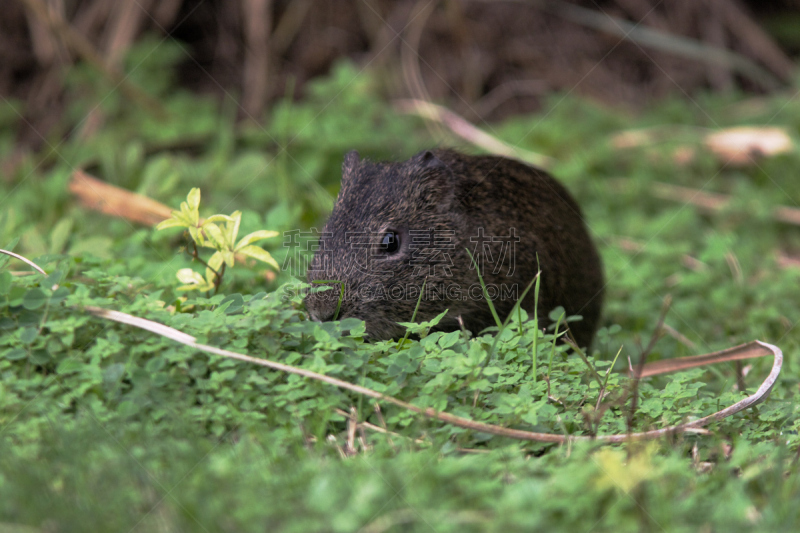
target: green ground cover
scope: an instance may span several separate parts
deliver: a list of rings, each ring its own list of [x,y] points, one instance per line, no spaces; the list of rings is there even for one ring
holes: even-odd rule
[[[745,124],[783,126],[796,138],[800,124],[800,100],[788,93],[759,99],[730,95],[668,101],[636,114],[554,94],[541,113],[482,127],[510,144],[555,158],[552,172],[567,185],[582,206],[605,263],[608,280],[604,320],[589,361],[604,379],[620,348],[622,352],[605,388],[611,398],[628,390],[627,357],[635,362],[655,329],[666,295],[673,301],[665,322],[676,334],[662,337],[649,355],[650,360],[703,353],[758,339],[778,345],[787,357],[780,379],[765,403],[709,427],[710,432],[625,445],[527,443],[456,428],[384,404],[376,415],[371,400],[321,383],[205,354],[130,326],[102,321],[81,310],[87,305],[114,309],[160,322],[195,336],[201,342],[319,372],[412,402],[484,422],[534,431],[579,435],[620,433],[653,429],[707,415],[751,393],[770,370],[770,358],[747,361],[746,391],[739,390],[733,363],[642,381],[636,411],[621,402],[595,416],[599,385],[583,361],[549,334],[539,338],[524,312],[499,336],[432,333],[397,350],[397,342],[364,343],[359,322],[317,324],[306,321],[298,299],[282,298],[292,275],[255,262],[229,269],[218,294],[179,291],[178,270],[201,267],[185,253],[186,239],[178,230],[157,231],[83,209],[66,186],[73,171],[80,167],[108,182],[177,207],[193,186],[202,189],[201,215],[242,211],[240,236],[263,228],[280,232],[322,226],[338,191],[342,154],[356,147],[364,157],[400,159],[439,142],[418,118],[399,114],[380,96],[379,76],[346,63],[312,86],[302,101],[278,103],[260,125],[235,125],[236,105],[181,92],[166,74],[177,51],[144,42],[128,58],[132,80],[160,98],[170,117],[161,121],[141,111],[87,71],[77,68],[68,74],[72,104],[61,129],[0,180],[0,246],[30,258],[46,270],[49,278],[17,275],[25,265],[0,256],[0,531],[707,531],[787,531],[800,521],[797,418],[800,270],[778,259],[800,253],[800,229],[770,216],[775,205],[798,206],[798,150],[743,166],[723,165],[697,142],[707,130]],[[732,202],[713,214],[653,195],[656,181],[727,194]],[[616,150],[610,139],[620,131],[678,126],[681,133],[639,149]],[[355,456],[342,457],[348,420],[336,411],[352,409],[364,420],[396,434],[365,431]],[[13,101],[0,104],[0,159],[11,154],[20,117]],[[278,237],[259,242],[282,266],[293,251]],[[82,137],[83,119],[97,105],[106,119],[98,131]],[[689,162],[674,160],[679,143],[699,148]]]

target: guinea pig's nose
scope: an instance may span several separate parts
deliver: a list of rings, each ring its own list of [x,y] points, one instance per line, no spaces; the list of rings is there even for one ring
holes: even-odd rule
[[[321,294],[309,294],[305,300],[305,306],[311,320],[318,322],[323,322],[332,321],[336,312],[337,302],[330,302]]]
[[[334,320],[335,310],[321,309],[316,309],[312,311],[309,311],[309,315],[312,320],[318,322],[326,322]]]

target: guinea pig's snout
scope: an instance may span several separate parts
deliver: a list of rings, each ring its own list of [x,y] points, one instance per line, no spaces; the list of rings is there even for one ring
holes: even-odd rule
[[[330,310],[326,309],[318,309],[316,310],[309,310],[309,315],[312,320],[318,322],[325,322],[334,320],[335,309]]]
[[[326,292],[309,294],[305,299],[305,305],[311,319],[317,322],[322,322],[333,321],[338,303],[338,299],[332,299],[326,295],[331,290]]]

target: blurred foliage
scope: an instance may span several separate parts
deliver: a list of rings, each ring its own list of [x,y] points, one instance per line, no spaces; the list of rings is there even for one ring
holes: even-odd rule
[[[194,186],[204,191],[200,216],[240,209],[242,235],[264,228],[281,231],[321,227],[337,191],[342,153],[355,147],[368,157],[400,159],[435,143],[418,119],[398,115],[376,95],[372,74],[343,62],[329,78],[316,82],[303,102],[284,101],[272,109],[264,125],[235,126],[233,101],[218,102],[175,90],[166,68],[177,56],[168,44],[143,43],[130,54],[128,70],[171,111],[167,121],[154,120],[80,67],[69,73],[71,91],[82,98],[44,152],[30,155],[0,182],[0,245],[32,258],[49,276],[19,275],[25,265],[0,257],[0,521],[41,531],[106,530],[178,531],[469,531],[592,530],[603,531],[789,530],[797,523],[798,383],[800,269],[780,267],[776,254],[800,252],[799,229],[775,223],[768,214],[775,205],[796,205],[800,186],[792,171],[799,164],[797,151],[744,168],[727,168],[702,151],[688,163],[676,164],[674,142],[620,153],[608,140],[619,131],[667,124],[699,129],[747,123],[784,125],[797,139],[800,103],[786,95],[751,102],[713,95],[693,101],[668,101],[636,117],[568,96],[554,95],[545,112],[486,127],[505,142],[557,158],[553,173],[575,193],[602,253],[608,278],[604,323],[589,361],[604,380],[619,349],[618,371],[637,359],[655,325],[666,294],[675,301],[665,322],[697,347],[693,350],[669,335],[655,345],[652,360],[710,351],[757,338],[779,345],[787,356],[784,370],[767,403],[711,426],[712,434],[688,434],[656,442],[609,446],[585,443],[562,446],[520,442],[443,425],[385,404],[380,418],[368,400],[321,383],[204,354],[132,327],[100,321],[82,311],[83,306],[101,306],[158,321],[197,337],[198,341],[316,371],[410,401],[486,422],[539,431],[576,434],[625,433],[629,404],[613,405],[597,417],[598,384],[581,359],[532,326],[523,312],[499,336],[432,333],[406,342],[364,343],[359,320],[319,324],[305,320],[289,271],[270,279],[262,267],[240,268],[213,297],[178,292],[175,273],[192,265],[181,237],[82,210],[67,193],[70,173],[80,166],[110,182],[177,206]],[[733,364],[642,381],[633,430],[656,428],[705,415],[741,398]],[[649,194],[656,180],[727,193],[734,202],[714,216]],[[365,432],[367,450],[347,459],[339,456],[347,436],[346,418],[336,412],[354,406],[360,418],[395,433]],[[14,104],[0,107],[0,158],[13,151]],[[750,361],[746,385],[751,391],[768,372],[771,360]],[[608,396],[620,395],[630,385],[622,373],[608,374]],[[282,266],[292,249],[270,238],[263,245]],[[91,133],[86,118],[96,106],[102,110],[100,128]]]

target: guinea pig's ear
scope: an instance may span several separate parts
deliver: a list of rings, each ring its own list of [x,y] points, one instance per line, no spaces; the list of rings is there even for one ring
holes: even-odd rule
[[[449,211],[455,198],[455,189],[454,176],[451,168],[431,151],[425,151],[417,156],[417,163],[418,167],[421,171],[421,177],[423,186],[420,192],[432,202],[436,204],[438,209],[442,211]]]
[[[360,163],[360,156],[357,150],[352,150],[346,154],[344,160],[342,168],[342,175],[343,181],[353,176]]]
[[[429,150],[422,153],[418,156],[419,160],[420,166],[427,169],[440,168],[447,168],[444,162],[439,159],[432,151]]]

